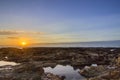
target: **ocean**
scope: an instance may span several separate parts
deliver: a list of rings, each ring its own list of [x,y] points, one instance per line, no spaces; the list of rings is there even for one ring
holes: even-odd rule
[[[65,43],[55,43],[41,44],[35,44],[27,47],[118,47],[119,49],[120,45],[120,40],[115,40],[117,41],[101,41],[87,42],[79,42]],[[0,46],[1,47],[18,47],[16,46]]]
[[[43,44],[35,45],[35,47],[120,47],[120,40],[116,40],[118,41],[102,41],[88,42],[80,42],[66,43],[55,43]]]

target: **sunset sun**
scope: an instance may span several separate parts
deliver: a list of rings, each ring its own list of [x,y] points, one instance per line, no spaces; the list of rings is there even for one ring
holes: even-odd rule
[[[22,47],[23,46],[27,45],[27,42],[23,41],[21,43]]]

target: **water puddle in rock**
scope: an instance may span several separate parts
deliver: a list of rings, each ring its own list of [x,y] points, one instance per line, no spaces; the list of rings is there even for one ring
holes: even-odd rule
[[[84,80],[85,78],[79,74],[80,69],[73,69],[75,68],[69,65],[64,66],[62,65],[57,65],[57,66],[53,68],[51,67],[45,67],[43,68],[45,72],[49,72],[54,74],[57,75],[62,76],[60,77],[64,76],[66,78],[63,80]],[[18,63],[6,61],[0,61],[0,72],[1,70],[12,69],[11,66],[20,65]]]
[[[55,74],[56,75],[63,76],[66,78],[63,80],[82,80],[86,79],[79,74],[80,69],[75,69],[75,71],[73,67],[69,65],[65,66],[61,65],[57,65],[57,66],[53,68],[49,67],[45,67],[44,70],[45,72],[49,72]]]
[[[13,66],[18,65],[18,63],[6,61],[0,61],[0,66],[4,66],[8,65]]]
[[[11,65],[12,66],[20,65],[18,63],[6,61],[0,61],[0,70],[5,70],[12,69]]]

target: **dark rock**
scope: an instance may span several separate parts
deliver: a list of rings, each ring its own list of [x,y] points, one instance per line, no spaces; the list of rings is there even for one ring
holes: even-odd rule
[[[19,65],[16,67],[15,66],[14,72],[19,73],[25,73],[23,72],[32,73],[39,73],[39,75],[42,75],[44,72],[43,68],[40,66],[36,66],[35,64],[29,63],[26,63]]]
[[[45,73],[41,78],[41,80],[62,80],[62,78],[58,76],[51,73]]]
[[[92,66],[85,68],[82,70],[80,72],[81,75],[87,77],[88,78],[97,76],[101,74],[105,69],[103,66],[99,66],[95,67],[96,66]]]

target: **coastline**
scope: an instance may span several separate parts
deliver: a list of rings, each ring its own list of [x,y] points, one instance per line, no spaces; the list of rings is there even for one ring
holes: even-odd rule
[[[11,74],[10,77],[15,77],[15,75],[12,75],[16,73],[17,75],[19,75],[18,77],[15,78],[18,78],[19,80],[23,80],[21,79],[23,76],[27,72],[27,76],[25,77],[26,78],[26,80],[29,79],[30,77],[29,75],[32,75],[34,77],[37,75],[37,77],[39,77],[39,79],[42,78],[42,80],[44,80],[47,77],[45,75],[48,74],[55,77],[55,79],[51,79],[51,80],[56,80],[56,78],[60,78],[58,80],[67,80],[62,78],[62,76],[58,76],[59,75],[55,76],[56,74],[52,74],[52,73],[46,73],[44,70],[41,70],[46,67],[52,67],[52,68],[55,68],[57,65],[63,65],[63,67],[67,65],[69,65],[75,69],[80,69],[79,73],[81,76],[84,76],[84,78],[88,78],[87,76],[89,76],[89,78],[91,78],[91,80],[93,79],[94,80],[94,76],[95,76],[95,78],[98,76],[98,78],[101,78],[100,75],[102,76],[102,74],[104,71],[107,72],[105,74],[108,74],[110,69],[108,69],[109,66],[111,66],[111,67],[118,67],[113,70],[113,71],[116,71],[117,69],[119,69],[119,66],[118,65],[120,64],[119,58],[120,58],[119,52],[120,53],[120,48],[114,48],[112,47],[111,48],[104,48],[104,47],[31,47],[31,48],[13,48],[13,47],[9,47],[9,48],[0,48],[0,61],[12,61],[12,62],[20,63],[21,64],[14,67],[11,66],[12,69],[13,69],[13,71],[10,71],[9,70],[7,72],[5,72],[7,70],[3,71],[4,72],[4,75],[6,74]],[[37,71],[38,67],[40,68],[40,74],[41,74],[41,76],[38,76],[39,72],[37,73],[35,71]],[[2,76],[3,75],[3,73],[0,74],[0,76],[2,76],[2,78],[0,79],[5,80],[5,76]],[[23,75],[19,75],[21,72]],[[27,66],[29,63],[30,67]],[[32,74],[31,74],[31,70],[33,70],[32,72]],[[87,69],[86,69],[86,66],[88,66]],[[36,75],[32,75],[32,74],[36,74]],[[119,72],[116,73],[119,74]],[[89,75],[87,74],[90,73]],[[10,79],[12,80],[13,78]],[[92,67],[91,65],[93,65]],[[95,64],[96,66],[94,66]],[[33,69],[35,69],[35,71]],[[93,76],[92,74],[94,74]],[[104,77],[105,75],[103,75]],[[119,77],[117,77],[119,79]],[[37,80],[36,78],[35,80]],[[97,80],[96,78],[95,80]],[[4,68],[4,65],[3,68]],[[20,70],[20,73],[19,73]],[[53,77],[50,77],[53,78]],[[22,72],[21,71],[22,70]],[[44,77],[43,76],[44,75]]]

